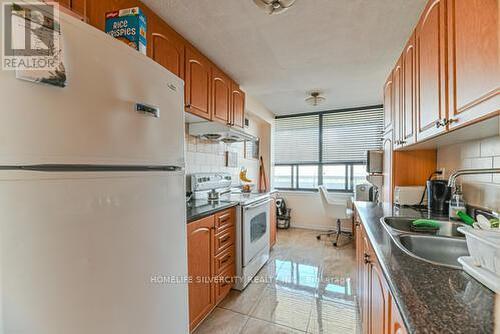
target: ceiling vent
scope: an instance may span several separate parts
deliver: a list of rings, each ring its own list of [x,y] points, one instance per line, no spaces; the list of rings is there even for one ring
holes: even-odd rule
[[[270,15],[273,15],[282,13],[291,7],[295,2],[295,0],[254,0],[255,4],[260,8]]]

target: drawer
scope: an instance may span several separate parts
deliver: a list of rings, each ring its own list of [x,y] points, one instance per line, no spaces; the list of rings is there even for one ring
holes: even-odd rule
[[[215,233],[217,234],[228,228],[235,226],[235,220],[236,216],[235,212],[235,208],[230,208],[230,209],[219,212],[215,214],[215,226],[216,230]]]
[[[235,244],[235,227],[231,227],[229,228],[224,230],[215,236],[215,254],[218,254],[232,245]]]
[[[219,275],[232,266],[234,266],[235,260],[235,248],[234,244],[230,246],[230,247],[219,254],[215,256],[215,262],[214,275]]]
[[[215,298],[216,304],[219,304],[229,293],[235,283],[235,275],[236,277],[235,269],[235,265],[232,265],[220,275],[216,278],[215,285]]]

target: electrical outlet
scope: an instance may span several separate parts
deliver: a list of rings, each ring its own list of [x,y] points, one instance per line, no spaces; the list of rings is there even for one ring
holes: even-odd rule
[[[436,171],[440,173],[439,175],[444,178],[445,176],[446,178],[446,167],[445,169],[444,167],[439,169]]]

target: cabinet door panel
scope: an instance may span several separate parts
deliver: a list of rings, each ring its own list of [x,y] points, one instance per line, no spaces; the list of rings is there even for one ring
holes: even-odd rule
[[[412,145],[415,141],[415,124],[414,120],[415,114],[414,115],[415,107],[415,85],[416,81],[415,76],[415,37],[413,34],[405,48],[403,59],[403,111],[402,134],[402,140],[404,141],[404,145]]]
[[[276,244],[277,240],[277,226],[276,205],[276,199],[274,198],[273,197],[270,203],[270,246],[271,248]]]
[[[178,41],[173,37],[161,32],[161,28],[151,34],[151,57],[157,62],[173,73],[182,78],[184,77],[184,47],[182,43]]]
[[[448,0],[449,53],[450,103],[450,118],[457,121],[450,124],[451,128],[458,127],[500,110],[500,74],[499,21],[499,0]]]
[[[214,242],[214,229],[215,225],[214,216],[212,216],[193,222],[187,225],[188,233],[188,270],[189,276],[193,278],[193,282],[189,282],[189,305],[190,327],[192,330],[215,307],[215,294],[214,287],[209,280],[205,282],[200,282],[195,278],[205,278],[209,279],[213,277],[214,269]]]
[[[445,24],[444,20],[445,16],[445,0],[431,0],[423,13],[416,32],[417,57],[418,95],[418,128],[417,137],[419,141],[446,131],[446,126],[437,127],[435,123],[447,117],[445,92],[446,84],[445,61]]]
[[[365,317],[363,304],[364,306],[366,302],[365,297],[365,290],[366,288],[364,284],[365,267],[364,258],[364,242],[363,229],[362,225],[358,222],[356,222],[356,251],[357,273],[357,295],[359,307],[360,317],[361,322],[364,323],[364,317]]]
[[[228,124],[230,120],[230,111],[231,83],[229,78],[223,73],[218,69],[212,66],[212,114],[213,120],[215,120],[225,124]]]
[[[390,334],[406,334],[407,332],[404,323],[397,307],[395,303],[393,298],[391,298],[391,309],[390,316],[391,314],[390,327]]]
[[[394,104],[393,95],[393,73],[391,72],[384,86],[384,128],[385,132],[392,130],[393,114],[393,102]]]
[[[402,58],[400,58],[397,63],[393,71],[393,93],[394,97],[393,108],[394,122],[393,126],[394,146],[396,148],[402,147],[403,133],[404,110],[403,109],[403,75]]]
[[[383,202],[388,203],[392,203],[393,199],[393,139],[393,135],[391,131],[384,136],[383,147],[384,154],[383,173],[383,189],[382,193],[383,199],[382,197]]]
[[[210,92],[211,70],[208,60],[191,48],[187,46],[186,50],[185,91],[186,111],[193,114],[211,121],[212,115],[210,101]]]
[[[232,103],[232,113],[231,124],[239,127],[244,128],[245,110],[245,93],[239,88],[237,84],[233,83],[232,88],[232,97],[231,95]]]
[[[389,306],[388,301],[388,291],[382,271],[378,264],[374,261],[370,266],[370,326],[369,324],[370,334],[384,334],[388,333]],[[375,255],[371,256],[375,258]]]

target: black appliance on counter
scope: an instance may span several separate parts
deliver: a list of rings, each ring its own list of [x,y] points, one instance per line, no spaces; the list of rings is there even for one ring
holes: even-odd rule
[[[427,190],[428,208],[431,212],[436,213],[440,213],[447,214],[449,211],[449,205],[451,197],[451,189],[448,185],[448,182],[445,180],[428,180],[427,183]]]

